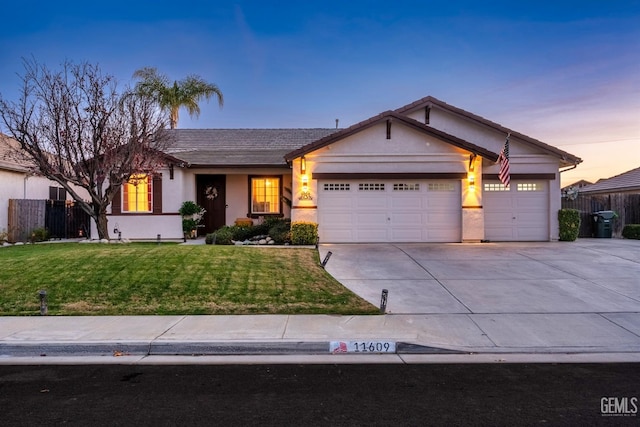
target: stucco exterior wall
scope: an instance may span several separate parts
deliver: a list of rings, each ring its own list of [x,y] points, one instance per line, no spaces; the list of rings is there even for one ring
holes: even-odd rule
[[[284,196],[291,199],[291,194],[284,189],[291,188],[291,170],[287,168],[277,168],[241,169],[226,168],[216,169],[212,168],[202,169],[174,168],[174,179],[170,179],[169,168],[160,170],[162,174],[162,214],[131,214],[109,215],[108,219],[109,223],[110,239],[118,238],[112,231],[117,227],[122,233],[122,238],[145,240],[154,240],[159,233],[162,239],[183,239],[181,218],[177,211],[185,200],[197,201],[197,175],[225,175],[225,200],[226,206],[225,221],[226,225],[234,225],[237,218],[246,218],[249,211],[249,176],[282,176],[282,184]],[[291,216],[291,208],[283,202],[283,214],[286,218]],[[97,236],[97,230],[92,222],[92,236]]]

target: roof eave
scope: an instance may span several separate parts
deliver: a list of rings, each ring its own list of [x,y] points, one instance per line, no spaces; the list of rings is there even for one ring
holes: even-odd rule
[[[284,158],[289,161],[332,144],[338,141],[389,119],[397,120],[414,129],[442,140],[455,146],[471,152],[494,162],[498,160],[498,154],[490,151],[464,140],[436,129],[393,111],[387,111],[347,128],[286,154]]]
[[[509,134],[513,137],[537,147],[543,149],[561,160],[563,167],[577,165],[583,162],[581,158],[526,135],[503,126],[497,123],[475,114],[449,104],[432,96],[428,96],[399,108],[394,111],[400,114],[405,114],[412,111],[429,106],[435,106],[441,109],[446,110],[458,116],[494,129],[505,134]]]

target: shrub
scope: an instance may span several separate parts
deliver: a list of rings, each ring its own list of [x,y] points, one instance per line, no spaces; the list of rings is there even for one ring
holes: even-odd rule
[[[253,226],[230,226],[231,232],[232,230],[233,240],[240,241],[244,241],[260,233],[256,233]]]
[[[315,245],[318,241],[318,226],[316,223],[302,222],[292,222],[291,227],[291,243],[294,245]]]
[[[636,239],[640,240],[640,224],[628,224],[623,228],[622,233],[622,237],[629,239]]]
[[[581,223],[579,211],[575,209],[562,209],[558,211],[559,227],[559,241],[575,241],[578,236],[580,228],[580,223]]]
[[[194,215],[200,213],[202,210],[202,208],[192,201],[187,201],[183,202],[178,212],[182,217]]]
[[[49,233],[47,229],[43,228],[37,228],[33,230],[32,229],[31,237],[31,241],[34,242],[40,242],[48,240],[49,236]]]
[[[227,226],[223,226],[214,233],[215,235],[214,239],[216,244],[221,245],[231,245],[233,238],[233,227]]]
[[[215,244],[216,242],[216,234],[214,233],[210,233],[205,235],[205,243],[208,244]]]
[[[192,201],[186,201],[182,203],[182,204],[178,212],[182,217],[182,225],[183,233],[188,234],[195,230],[199,227],[204,214],[206,212],[203,208]]]
[[[289,219],[279,219],[276,221],[271,221],[270,224],[271,226],[268,231],[268,235],[274,240],[275,244],[281,245],[287,243],[291,243],[291,223]]]

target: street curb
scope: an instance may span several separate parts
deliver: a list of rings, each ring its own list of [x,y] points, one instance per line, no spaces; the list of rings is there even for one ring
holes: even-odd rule
[[[47,356],[56,357],[62,356],[75,357],[83,356],[128,355],[153,356],[202,356],[225,355],[325,355],[330,354],[330,341],[309,342],[305,341],[277,342],[253,342],[111,342],[59,343],[16,343],[12,344],[0,343],[0,357],[43,357]],[[467,352],[434,347],[430,347],[408,343],[397,342],[395,354],[464,354]],[[394,354],[392,353],[361,352],[353,354],[367,355]]]

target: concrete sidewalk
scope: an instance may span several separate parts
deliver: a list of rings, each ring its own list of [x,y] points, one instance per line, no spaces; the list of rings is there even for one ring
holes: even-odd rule
[[[612,239],[583,239],[572,243],[320,245],[321,260],[330,250],[333,254],[326,267],[327,271],[352,290],[378,306],[381,289],[389,289],[387,314],[366,316],[295,315],[200,316],[0,317],[0,364],[35,363],[349,363],[507,362],[528,361],[558,362],[640,361],[640,241]],[[337,341],[388,341],[397,344],[394,354],[331,354],[330,343]]]

